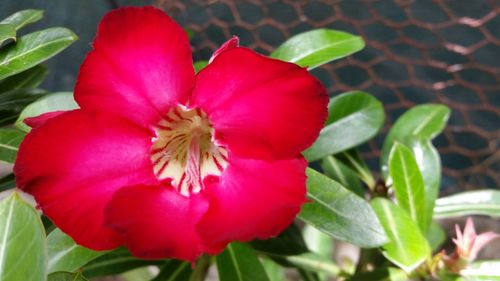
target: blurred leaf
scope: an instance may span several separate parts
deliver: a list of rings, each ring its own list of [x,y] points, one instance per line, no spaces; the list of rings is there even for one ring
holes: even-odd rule
[[[426,237],[432,250],[434,251],[438,250],[445,241],[446,239],[446,234],[444,230],[439,223],[433,221],[430,225],[430,226],[427,232]]]
[[[14,163],[17,155],[19,145],[25,137],[26,133],[14,128],[0,128],[0,160],[5,161],[9,163]]]
[[[10,125],[15,122],[18,117],[20,112],[28,105],[44,95],[46,93],[44,90],[36,89],[17,89],[0,94],[0,126]]]
[[[56,273],[49,274],[48,277],[47,281],[88,281],[81,273],[81,272],[74,273],[66,272],[54,272]]]
[[[323,158],[321,162],[321,167],[325,175],[338,182],[351,191],[362,198],[364,198],[364,190],[360,180],[356,174],[352,170],[337,159],[332,156],[328,156]]]
[[[126,249],[120,248],[119,249],[109,252],[93,260],[83,267],[83,273],[86,277],[91,278],[101,276],[105,276],[119,274],[133,269],[151,265],[161,265],[163,262],[160,260],[146,260],[138,259],[130,255],[130,253]]]
[[[47,67],[40,65],[36,66],[17,74],[0,81],[0,93],[1,93],[17,89],[28,88],[36,88],[42,83],[45,78],[47,74]]]
[[[254,280],[270,281],[263,267],[254,251],[248,246],[244,244],[233,242],[227,246],[223,253],[222,253],[216,257],[216,262],[220,281],[256,281]]]
[[[446,197],[440,198],[436,201],[436,205],[434,210],[435,214],[435,218],[446,218],[473,215],[485,215],[493,217],[500,217],[500,191],[496,190],[478,190],[474,191],[468,191]]]
[[[316,29],[295,35],[279,46],[270,56],[282,60],[295,63],[303,67],[307,67],[311,69],[327,63],[331,61],[345,57],[364,48],[364,42],[362,38],[348,33],[329,29]]]
[[[44,113],[55,111],[78,109],[78,106],[75,101],[71,92],[60,92],[58,93],[51,94],[43,97],[28,105],[21,113],[19,117],[15,123],[16,127],[26,132],[29,132],[31,128],[23,123],[26,118],[38,116]]]
[[[371,139],[382,128],[385,117],[382,104],[374,97],[364,92],[357,91],[344,93],[331,99],[329,105],[329,115],[325,126],[321,131],[319,136],[315,143],[308,149],[303,152],[304,156],[310,161],[318,160],[329,155],[338,153],[345,150],[355,147]]]
[[[303,281],[320,281],[319,277],[316,273],[298,268],[297,270],[301,277]]]
[[[307,169],[307,185],[309,202],[304,204],[298,218],[339,240],[345,241],[364,248],[376,247],[384,244],[387,240],[382,227],[371,207],[368,203],[338,183],[319,173],[311,169]]]
[[[77,36],[68,29],[59,27],[55,27],[31,33],[18,38],[16,44],[12,44],[0,49],[0,79],[19,73],[32,67],[50,58],[60,52],[76,40],[77,40]]]
[[[315,273],[323,273],[331,277],[337,277],[340,272],[339,267],[333,262],[331,258],[324,257],[314,253],[304,253],[304,254],[292,256],[287,256],[286,260],[293,265],[298,268]]]
[[[389,173],[392,179],[395,196],[397,200],[398,205],[408,212],[413,220],[425,234],[427,228],[425,214],[425,189],[423,179],[415,159],[411,150],[402,144],[396,142],[391,151],[389,158]]]
[[[141,267],[143,268],[139,268],[128,271],[120,275],[120,280],[127,281],[139,281],[152,280],[150,279],[154,277],[154,274],[150,271],[148,267]]]
[[[193,64],[196,74],[197,73],[208,65],[208,61],[204,60],[200,60],[202,61],[198,61]]]
[[[16,39],[16,31],[13,25],[0,23],[0,46],[1,48],[2,44],[8,40],[12,40],[15,41]]]
[[[75,243],[72,238],[65,234],[59,229],[55,229],[48,235],[47,239],[48,261],[48,273],[57,272],[57,271],[74,272],[76,271],[92,260],[106,253],[105,251],[98,252],[88,249]]]
[[[310,225],[306,224],[303,228],[303,235],[308,249],[313,252],[321,256],[329,259],[332,258],[333,252],[333,238],[330,236],[318,230]]]
[[[269,254],[278,255],[294,255],[304,253],[308,251],[307,247],[300,231],[296,225],[293,224],[281,233],[277,237],[265,240],[255,240],[251,242],[251,246],[255,249],[261,252]]]
[[[2,24],[9,24],[13,26],[15,30],[18,30],[27,25],[38,21],[43,18],[43,10],[27,9],[26,10],[22,10],[15,13],[6,18],[0,22]]]
[[[371,171],[359,154],[357,150],[354,148],[349,150],[340,152],[340,153],[334,155],[334,157],[340,161],[345,165],[355,172],[360,179],[371,189],[376,185],[376,183]]]
[[[45,266],[46,261],[45,252],[45,232],[38,213],[32,206],[25,202],[17,192],[13,192],[9,196],[0,202],[0,280],[24,280],[43,281],[46,279]]]
[[[401,143],[412,149],[414,155],[424,180],[425,187],[426,215],[425,214],[426,221],[425,225],[429,225],[432,217],[434,206],[439,190],[441,175],[441,164],[439,154],[430,141],[441,132],[446,124],[450,114],[449,108],[443,105],[433,104],[425,104],[414,107],[407,111],[398,119],[389,132],[384,143],[381,156],[381,167],[383,176],[387,179],[388,169],[388,160],[390,151],[393,145],[396,141]]]
[[[404,270],[409,273],[415,269],[430,256],[431,252],[427,242],[417,225],[412,220],[405,210],[388,200],[381,198],[376,198],[371,203],[389,238],[390,242],[384,245],[382,252],[386,258]]]
[[[5,191],[5,190],[15,188],[16,186],[15,178],[13,173],[11,173],[1,178],[0,179],[0,192]]]
[[[180,281],[189,280],[193,271],[189,263],[178,260],[168,260],[165,264],[161,266],[159,274],[153,279],[150,281]]]
[[[372,271],[368,272],[364,272],[358,273],[346,280],[348,281],[368,281],[366,280],[375,281],[407,281],[408,277],[406,273],[400,269],[392,267],[386,268],[378,268]]]
[[[268,277],[269,277],[269,281],[281,281],[285,280],[285,275],[284,268],[270,259],[262,259],[261,262],[265,270]]]
[[[500,260],[492,260],[490,261],[478,261],[473,263],[459,273],[465,278],[458,280],[465,281],[496,281],[500,280]]]

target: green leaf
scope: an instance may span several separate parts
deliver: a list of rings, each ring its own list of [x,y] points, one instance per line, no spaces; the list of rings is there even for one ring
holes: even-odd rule
[[[338,183],[319,173],[311,169],[307,169],[307,187],[308,191],[307,195],[309,202],[303,205],[302,210],[299,215],[300,219],[337,239],[348,242],[361,247],[367,248],[380,246],[387,241],[383,230],[374,212],[368,203]]]
[[[16,39],[16,32],[15,27],[9,24],[4,24],[0,23],[0,46],[1,48],[2,44],[8,40],[12,40],[15,41]]]
[[[424,180],[425,190],[425,198],[426,226],[430,224],[433,212],[434,206],[439,190],[441,175],[441,164],[439,154],[430,141],[441,132],[446,124],[450,114],[449,108],[443,105],[433,104],[424,104],[412,108],[403,114],[395,123],[385,140],[382,151],[381,158],[381,163],[382,173],[387,180],[388,166],[389,153],[395,141],[403,144],[412,149],[414,155]]]
[[[329,29],[316,29],[295,35],[286,41],[275,50],[270,56],[277,59],[295,63],[303,67],[307,67],[311,69],[327,63],[347,56],[364,48],[364,42],[362,38],[348,33]]]
[[[15,122],[18,117],[20,112],[28,105],[44,95],[46,92],[40,89],[17,89],[0,94],[0,126],[10,125]]]
[[[10,128],[0,128],[0,160],[5,161],[9,163],[14,163],[17,155],[18,148],[20,144],[25,137],[26,133],[16,129]]]
[[[46,259],[45,238],[45,232],[38,213],[32,206],[25,202],[17,192],[13,192],[8,197],[0,202],[0,280],[37,280],[44,281],[46,277],[45,268]]]
[[[264,268],[268,277],[269,277],[269,281],[281,281],[286,280],[285,275],[284,268],[282,267],[278,264],[270,259],[262,259],[261,261],[262,265]]]
[[[340,161],[354,172],[355,172],[358,177],[371,189],[375,187],[376,183],[371,171],[361,157],[358,152],[354,147],[353,149],[347,150],[334,155],[334,157]]]
[[[58,272],[56,271],[74,272],[76,271],[92,260],[106,253],[107,252],[98,252],[88,249],[77,244],[73,241],[74,240],[59,229],[55,229],[47,236],[48,262],[47,273]]]
[[[76,40],[77,40],[77,36],[68,29],[60,27],[55,27],[31,33],[18,38],[16,44],[12,44],[0,49],[0,79],[19,73],[32,67],[50,58],[60,52]]]
[[[416,221],[420,228],[425,234],[427,227],[425,214],[425,189],[423,179],[415,159],[411,150],[402,144],[396,142],[394,145],[389,157],[389,173],[392,179],[395,195],[398,205],[408,212],[415,223]]]
[[[150,281],[180,281],[189,280],[193,271],[189,263],[177,260],[168,260],[165,264],[161,266],[159,274],[153,279]]]
[[[71,92],[60,92],[45,96],[28,105],[21,113],[19,117],[15,123],[16,127],[26,132],[29,132],[31,128],[23,123],[26,118],[38,116],[45,113],[49,112],[67,110],[77,109],[78,107],[75,101]]]
[[[334,263],[333,263],[331,258],[327,258],[317,254],[313,253],[304,253],[304,254],[292,256],[287,256],[286,261],[298,268],[315,273],[323,273],[331,277],[337,277],[340,272],[340,268]]]
[[[303,228],[303,233],[304,239],[308,248],[313,252],[323,257],[327,258],[331,258],[333,254],[333,238],[326,234],[307,224]]]
[[[49,274],[48,277],[47,281],[88,281],[81,273],[81,272],[74,273],[66,272],[54,272],[56,273]]]
[[[119,274],[133,269],[151,265],[161,265],[163,262],[159,260],[146,260],[138,259],[130,255],[130,253],[126,249],[120,248],[119,249],[112,251],[97,258],[93,260],[83,267],[83,273],[86,277],[91,278],[101,276],[105,276]]]
[[[335,97],[330,100],[329,109],[329,115],[325,126],[321,131],[319,136],[315,143],[308,149],[304,151],[304,156],[310,161],[318,160],[329,155],[338,153],[345,150],[355,147],[367,141],[377,134],[383,125],[385,116],[382,105],[377,99],[367,93],[366,92],[347,92]]]
[[[459,273],[464,277],[461,281],[500,281],[500,260],[492,260],[490,261],[478,261],[473,263]]]
[[[8,24],[13,26],[15,30],[18,30],[27,25],[38,21],[43,18],[43,10],[27,9],[25,10],[19,11],[11,15],[0,22],[2,24]]]
[[[292,224],[291,226],[274,238],[263,240],[255,240],[250,243],[252,247],[260,252],[268,254],[277,255],[295,255],[307,252],[308,250],[304,240],[300,231],[296,225]]]
[[[0,179],[0,192],[10,189],[14,188],[16,187],[15,178],[13,173],[11,173],[1,178]]]
[[[2,93],[17,89],[28,88],[35,88],[39,86],[44,80],[47,74],[47,67],[40,65],[36,66],[17,74],[0,81],[0,93]]]
[[[446,240],[446,234],[443,228],[438,223],[433,221],[430,225],[430,226],[427,232],[426,237],[432,250],[434,251],[438,250],[441,246]]]
[[[263,267],[254,251],[248,246],[244,244],[233,242],[227,246],[226,250],[223,253],[216,257],[216,262],[219,275],[220,281],[256,281],[254,280],[270,281]]]
[[[203,61],[198,61],[193,64],[196,74],[197,73],[207,66],[209,62],[205,60],[201,60]]]
[[[354,193],[362,198],[364,197],[364,189],[359,179],[356,174],[352,170],[337,159],[332,156],[328,156],[323,158],[321,162],[321,167],[325,175],[338,182],[342,185],[347,188]]]
[[[371,203],[386,233],[389,238],[389,242],[383,246],[383,255],[392,262],[407,272],[411,272],[415,269],[431,255],[430,248],[426,240],[420,231],[418,227],[404,209],[386,199],[380,198],[376,198]]]
[[[473,215],[485,215],[493,217],[500,217],[500,191],[496,190],[477,190],[475,191],[469,191],[441,198],[436,201],[436,205],[434,210],[435,214],[435,218],[446,218]]]

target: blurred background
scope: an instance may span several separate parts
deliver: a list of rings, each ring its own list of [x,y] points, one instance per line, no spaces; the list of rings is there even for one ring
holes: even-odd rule
[[[390,124],[410,106],[421,103],[438,102],[450,106],[453,111],[448,127],[434,142],[441,154],[444,170],[441,193],[445,195],[463,190],[500,187],[500,153],[498,149],[500,131],[500,2],[496,0],[384,0],[308,1],[286,0],[215,0],[211,1],[191,0],[178,1],[164,0],[94,0],[78,1],[56,0],[1,1],[0,17],[4,17],[20,9],[33,8],[45,9],[46,15],[43,21],[33,26],[31,30],[56,25],[70,27],[81,39],[48,63],[51,73],[43,87],[51,91],[72,90],[80,64],[88,51],[100,18],[109,10],[120,6],[152,4],[162,8],[183,26],[193,31],[192,42],[195,60],[207,60],[218,46],[233,35],[239,36],[242,44],[267,55],[289,37],[306,30],[324,27],[346,31],[363,36],[367,44],[364,50],[346,59],[334,62],[313,71],[314,75],[321,79],[331,95],[354,89],[370,92],[384,103],[388,119],[383,133],[375,140],[363,146],[362,153],[373,171],[378,171],[378,158],[384,137]]]

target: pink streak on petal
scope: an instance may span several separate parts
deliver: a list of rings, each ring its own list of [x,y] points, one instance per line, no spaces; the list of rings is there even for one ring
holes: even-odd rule
[[[237,36],[233,36],[233,37],[224,43],[220,48],[215,51],[209,60],[209,64],[210,63],[219,55],[223,52],[237,47],[239,46],[239,39]]]

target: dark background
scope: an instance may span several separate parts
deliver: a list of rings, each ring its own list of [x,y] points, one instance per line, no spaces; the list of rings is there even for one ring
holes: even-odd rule
[[[363,36],[368,44],[365,49],[349,58],[334,62],[313,71],[323,82],[332,96],[345,91],[356,89],[370,92],[384,103],[388,121],[381,135],[361,149],[371,168],[378,171],[378,159],[384,136],[392,122],[408,108],[421,103],[436,102],[448,105],[453,111],[448,127],[434,142],[441,154],[444,173],[442,187],[443,194],[471,189],[496,188],[500,186],[498,145],[500,137],[500,9],[500,2],[491,0],[396,0],[294,1],[290,0],[204,1],[147,1],[91,0],[79,1],[57,0],[0,0],[0,19],[20,9],[39,8],[46,10],[45,19],[26,31],[53,26],[65,26],[71,29],[80,37],[79,41],[47,63],[52,71],[43,87],[52,91],[72,90],[79,66],[88,50],[100,18],[109,10],[118,6],[154,4],[164,9],[182,25],[194,31],[192,42],[195,60],[207,59],[218,46],[234,34],[240,37],[241,44],[267,54],[289,37],[302,31],[324,27],[346,31]]]

